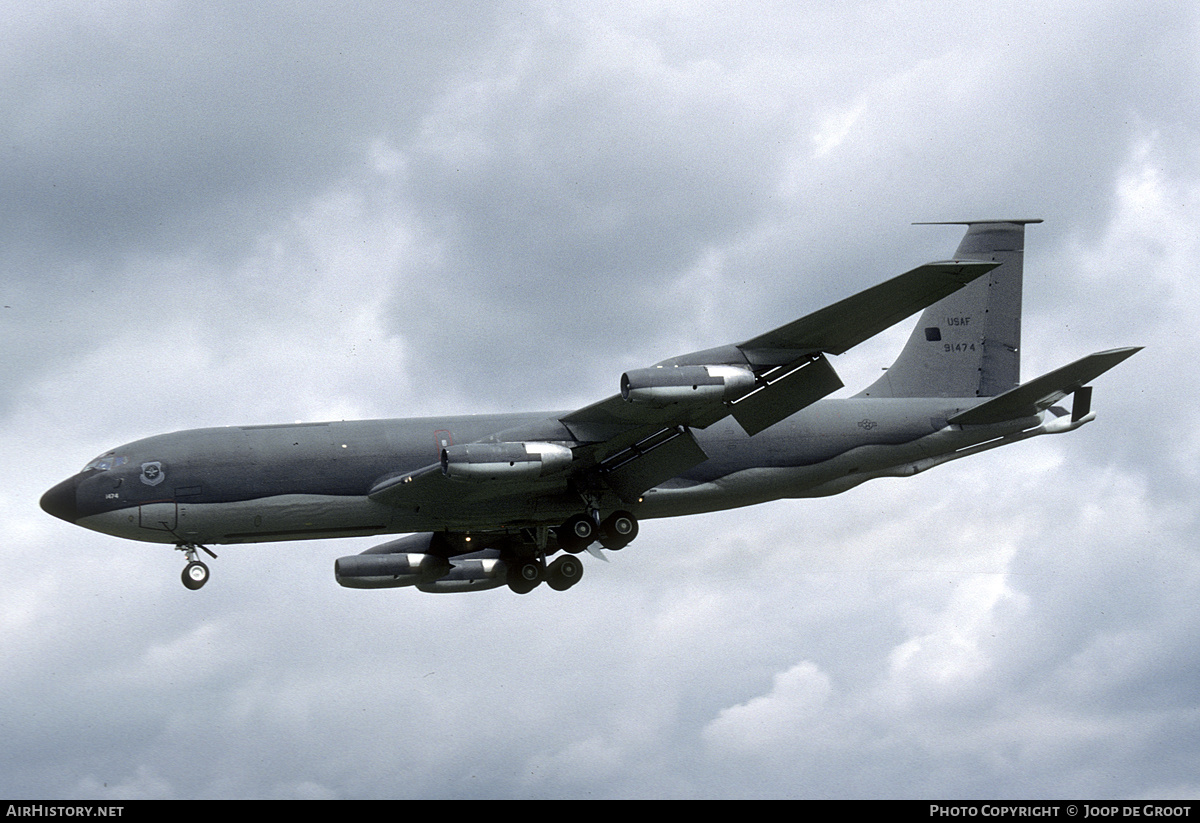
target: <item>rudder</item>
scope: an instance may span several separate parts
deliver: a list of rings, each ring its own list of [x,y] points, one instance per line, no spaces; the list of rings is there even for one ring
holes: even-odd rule
[[[1040,219],[943,222],[917,225],[965,225],[969,228],[955,253],[954,260],[985,260],[1002,264],[984,276],[926,309],[901,353],[884,375],[859,395],[866,397],[974,397],[999,395],[1019,384],[1024,232],[1026,224],[1041,223]]]

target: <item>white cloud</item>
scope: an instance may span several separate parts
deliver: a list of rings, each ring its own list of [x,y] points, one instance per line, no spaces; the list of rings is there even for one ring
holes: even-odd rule
[[[803,741],[811,741],[813,727],[819,727],[824,712],[828,711],[833,688],[830,678],[815,665],[806,660],[775,676],[770,692],[744,703],[722,710],[714,720],[705,727],[703,735],[710,744],[742,754],[773,750],[783,742],[794,746]]]

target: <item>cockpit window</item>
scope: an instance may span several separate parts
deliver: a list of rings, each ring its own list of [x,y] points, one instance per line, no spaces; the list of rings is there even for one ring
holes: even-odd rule
[[[83,472],[94,471],[106,471],[110,469],[119,467],[128,463],[128,457],[116,456],[115,453],[110,452],[90,462],[84,467]]]

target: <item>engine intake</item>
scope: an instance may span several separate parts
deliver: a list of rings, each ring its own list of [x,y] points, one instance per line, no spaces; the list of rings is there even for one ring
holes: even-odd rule
[[[544,442],[512,442],[508,443],[472,443],[445,447],[441,453],[442,471],[448,478],[473,482],[520,479],[535,479],[563,471],[570,467],[573,457],[571,450],[565,446]]]
[[[678,403],[694,403],[714,401],[733,401],[747,394],[755,388],[756,380],[752,371],[737,366],[718,365],[714,366],[659,366],[625,372],[621,378],[621,397],[628,402],[660,407]]]

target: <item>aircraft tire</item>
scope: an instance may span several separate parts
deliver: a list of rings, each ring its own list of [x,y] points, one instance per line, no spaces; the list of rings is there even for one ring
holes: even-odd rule
[[[596,527],[594,521],[585,514],[579,514],[570,518],[556,530],[556,535],[560,548],[571,554],[577,554],[585,550],[596,538]]]
[[[583,564],[578,558],[571,556],[564,556],[555,561],[548,567],[546,576],[548,585],[556,591],[564,591],[578,583],[582,576],[583,570]]]
[[[608,517],[601,526],[601,544],[606,548],[614,551],[622,549],[637,537],[639,529],[636,517],[628,511],[617,511]]]
[[[197,561],[192,561],[186,565],[182,573],[181,578],[184,586],[190,590],[197,590],[204,586],[209,578],[209,569],[203,562]]]
[[[545,573],[541,565],[532,561],[511,564],[508,569],[506,581],[510,589],[518,594],[527,594],[537,587],[544,577]]]

